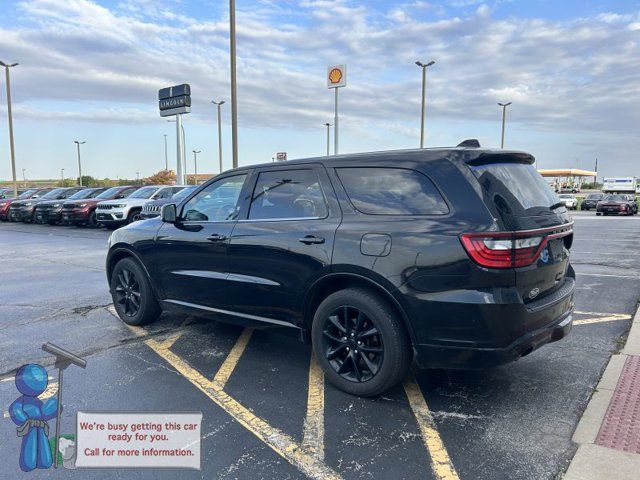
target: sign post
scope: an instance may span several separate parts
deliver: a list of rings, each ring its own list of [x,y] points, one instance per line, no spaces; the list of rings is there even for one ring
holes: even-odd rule
[[[184,84],[176,86],[165,88],[159,90],[159,108],[161,117],[176,116],[177,154],[176,183],[180,185],[185,185],[185,172],[183,166],[187,165],[184,156],[184,139],[182,133],[182,114],[191,112],[191,105],[190,84]]]
[[[346,86],[346,64],[329,66],[327,72],[327,88],[333,88],[335,92],[334,128],[334,154],[338,156],[339,150],[339,125],[338,102],[338,89]]]

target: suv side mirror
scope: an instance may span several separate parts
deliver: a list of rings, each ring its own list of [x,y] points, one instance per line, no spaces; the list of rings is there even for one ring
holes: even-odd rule
[[[162,207],[162,215],[161,215],[163,222],[170,223],[175,223],[177,219],[177,212],[175,204],[167,204]]]

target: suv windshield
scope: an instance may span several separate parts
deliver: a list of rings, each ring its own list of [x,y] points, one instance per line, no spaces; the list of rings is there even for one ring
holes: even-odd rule
[[[598,200],[603,198],[603,194],[589,194],[586,198],[586,199],[591,200]]]
[[[36,189],[32,189],[26,191],[17,197],[17,198],[22,199],[29,198],[37,191]]]
[[[103,192],[95,198],[100,199],[109,199],[112,197],[122,189],[122,187],[112,187]]]
[[[63,193],[66,190],[63,188],[59,188],[51,191],[40,197],[42,199],[56,199],[56,197]]]
[[[92,198],[94,195],[96,191],[95,189],[85,189],[79,191],[72,195],[67,198],[70,200],[83,199]]]
[[[197,187],[193,186],[194,187],[186,187],[173,195],[172,199],[179,200],[181,200],[187,197],[190,193],[194,191]]]
[[[158,191],[160,187],[144,187],[137,190],[127,198],[136,199],[147,199],[151,197],[154,193]]]
[[[570,199],[574,198],[574,196],[570,194],[563,194],[559,195],[559,198],[564,199]]]
[[[619,195],[609,195],[604,198],[604,201],[619,202],[623,202],[628,200],[626,196],[618,194]]]
[[[515,216],[529,216],[554,213],[550,208],[559,202],[559,198],[533,166],[525,163],[494,163],[470,167],[480,183],[485,194],[495,206],[500,213]]]

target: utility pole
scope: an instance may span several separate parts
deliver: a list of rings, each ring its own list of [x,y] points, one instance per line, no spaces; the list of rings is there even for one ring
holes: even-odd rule
[[[196,185],[198,184],[197,175],[197,154],[202,152],[200,151],[202,150],[192,150],[194,155],[194,185]]]
[[[167,171],[169,170],[168,163],[168,157],[167,138],[167,134],[164,134],[164,143],[165,161],[165,170]]]
[[[26,169],[24,168],[22,168],[23,183],[23,187],[26,188],[26,177],[25,173]]]
[[[501,149],[504,149],[505,130],[506,116],[506,107],[512,104],[512,102],[507,102],[509,103],[498,103],[498,105],[502,107],[502,122],[501,143]]]
[[[78,166],[79,172],[79,186],[81,187],[83,186],[82,179],[81,155],[80,152],[80,145],[85,143],[87,142],[83,141],[74,140],[74,143],[76,143],[77,147]]]
[[[13,129],[12,111],[11,94],[9,69],[18,65],[18,63],[8,64],[0,60],[0,65],[5,68],[7,100],[7,105],[8,119],[10,143],[10,148],[12,171],[12,177],[14,192],[14,196],[17,197],[17,185],[16,172],[15,153]]]
[[[421,109],[421,124],[420,145],[420,149],[424,148],[425,126],[426,95],[426,69],[430,66],[432,66],[436,61],[431,61],[425,64],[419,61],[417,61],[414,63],[422,69],[422,86]]]
[[[326,155],[329,156],[330,156],[330,127],[333,125],[327,122],[323,125],[326,127]]]
[[[238,168],[238,143],[237,120],[237,94],[236,71],[236,30],[235,7],[235,0],[229,0],[230,10],[230,53],[231,87],[231,105],[232,127],[232,164],[233,168]]]
[[[61,170],[61,178],[62,182],[61,186],[63,187],[65,186],[64,183],[65,183],[64,172],[65,169],[63,167]]]
[[[140,184],[140,175],[139,171],[136,171],[137,183]]]
[[[217,107],[217,115],[218,137],[218,142],[219,164],[219,172],[222,173],[223,171],[222,143],[221,120],[221,106],[225,103],[224,99],[218,102],[212,100],[212,104],[215,104]]]

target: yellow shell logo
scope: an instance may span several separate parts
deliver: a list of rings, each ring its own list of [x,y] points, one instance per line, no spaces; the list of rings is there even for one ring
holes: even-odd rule
[[[329,80],[331,84],[336,84],[340,82],[343,76],[342,70],[338,68],[334,68],[330,71],[329,76]]]

